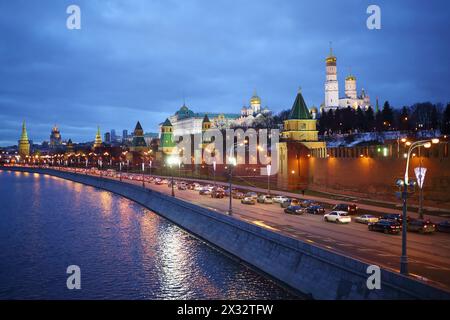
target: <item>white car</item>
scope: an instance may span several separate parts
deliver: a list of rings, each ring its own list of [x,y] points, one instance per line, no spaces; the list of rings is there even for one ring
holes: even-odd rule
[[[348,213],[344,211],[332,211],[329,213],[324,215],[324,221],[328,222],[343,223],[349,223],[351,222],[351,218],[352,217],[348,216]]]
[[[276,203],[281,203],[289,200],[290,199],[284,196],[276,196],[272,198],[273,202]]]
[[[359,223],[363,223],[366,224],[371,223],[375,223],[379,221],[379,218],[369,214],[365,214],[367,215],[362,215],[355,218],[355,221]]]

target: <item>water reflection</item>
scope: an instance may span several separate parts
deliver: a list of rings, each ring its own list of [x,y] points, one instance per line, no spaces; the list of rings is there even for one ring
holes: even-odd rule
[[[165,220],[133,202],[105,191],[60,179],[40,175],[12,174],[0,171],[0,200],[3,206],[0,218],[0,298],[92,299],[188,299],[235,298],[239,299],[294,298],[290,294],[253,271],[239,264]],[[71,264],[78,264],[82,271],[82,291],[70,291],[66,289],[66,267]]]

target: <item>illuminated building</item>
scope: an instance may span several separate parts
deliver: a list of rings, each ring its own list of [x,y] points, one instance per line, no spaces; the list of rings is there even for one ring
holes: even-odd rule
[[[94,149],[97,148],[98,148],[102,147],[102,140],[100,131],[100,127],[98,126],[96,135],[93,147]]]
[[[60,132],[57,126],[56,125],[52,128],[50,136],[50,142],[49,147],[52,148],[57,148],[61,146],[62,145],[62,141]]]
[[[18,149],[19,155],[23,158],[24,158],[30,155],[30,144],[27,133],[25,121],[23,121],[22,128],[21,136],[19,141],[18,142]]]

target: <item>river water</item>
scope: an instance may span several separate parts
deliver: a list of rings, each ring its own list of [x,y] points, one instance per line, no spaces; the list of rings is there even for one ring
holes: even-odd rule
[[[0,299],[288,299],[297,298],[269,279],[239,263],[194,237],[158,215],[131,201],[106,191],[46,175],[0,171]],[[66,284],[67,277],[66,270],[69,265],[78,265],[81,271],[81,290],[68,290]]]

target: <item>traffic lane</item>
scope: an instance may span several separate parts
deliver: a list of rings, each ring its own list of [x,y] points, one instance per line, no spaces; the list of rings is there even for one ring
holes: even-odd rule
[[[330,205],[334,205],[338,203],[347,202],[343,200],[331,199],[322,197],[307,195],[302,195],[290,192],[273,190],[271,192],[272,195],[279,195],[286,196],[292,198],[299,198],[316,201],[320,203]],[[376,213],[377,215],[392,213],[398,214],[402,214],[402,210],[382,207],[368,204],[365,204],[353,201],[346,201],[356,205],[360,208],[367,211]],[[267,189],[260,188],[256,187],[237,185],[233,184],[232,187],[239,190],[252,191],[259,193],[266,193]],[[215,182],[208,180],[202,180],[191,178],[181,178],[175,177],[174,180],[196,182],[203,185],[210,184],[211,186]],[[425,214],[425,217],[435,220],[437,222],[447,220],[447,218],[443,216],[435,216],[437,215],[430,216]],[[408,216],[417,218],[419,213],[415,212],[407,211]],[[228,187],[229,184],[225,182],[216,182],[217,185],[224,187]],[[161,178],[167,179],[167,177],[163,176],[157,176]]]

